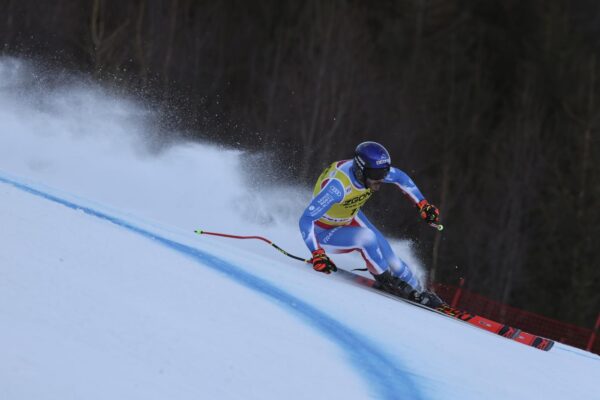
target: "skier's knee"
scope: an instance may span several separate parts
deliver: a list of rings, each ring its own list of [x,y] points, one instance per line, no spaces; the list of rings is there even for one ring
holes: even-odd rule
[[[364,248],[368,248],[374,246],[372,245],[377,245],[377,237],[375,233],[371,230],[369,229],[363,229],[360,234],[358,238],[359,244]]]

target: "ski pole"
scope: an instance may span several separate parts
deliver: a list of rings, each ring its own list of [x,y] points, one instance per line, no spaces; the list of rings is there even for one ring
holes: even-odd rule
[[[268,239],[260,236],[243,236],[220,233],[203,231],[198,229],[193,232],[199,235],[209,235],[229,238],[238,239],[255,239],[263,241],[269,244],[279,251],[283,254],[291,258],[311,264],[310,260],[299,257],[291,254],[284,250]]]
[[[429,223],[430,226],[438,230],[438,231],[442,231],[444,228],[445,227],[441,224]]]

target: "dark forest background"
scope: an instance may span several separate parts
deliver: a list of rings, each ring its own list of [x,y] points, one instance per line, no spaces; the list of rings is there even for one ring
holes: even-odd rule
[[[600,2],[593,0],[401,0],[357,1],[347,0],[264,1],[234,0],[116,0],[0,0],[0,33],[2,53],[45,60],[63,68],[78,70],[117,84],[165,106],[177,128],[197,137],[271,154],[300,183],[309,185],[330,161],[351,157],[354,147],[363,140],[378,140],[391,150],[393,163],[410,174],[430,201],[440,207],[446,230],[439,234],[417,220],[415,209],[393,188],[384,188],[365,210],[388,234],[417,239],[418,249],[435,281],[456,284],[459,277],[466,277],[467,287],[500,301],[589,327],[600,310],[600,266],[595,252],[600,246]]]

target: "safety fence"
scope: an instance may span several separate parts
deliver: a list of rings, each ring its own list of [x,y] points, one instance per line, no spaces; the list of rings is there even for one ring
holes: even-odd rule
[[[435,285],[435,290],[440,296],[454,307],[513,326],[527,332],[545,337],[566,344],[600,354],[600,339],[599,335],[600,321],[600,313],[593,329],[578,326],[556,320],[531,312],[523,310],[492,300],[476,293],[463,289],[464,281],[462,279],[459,287],[439,284]]]

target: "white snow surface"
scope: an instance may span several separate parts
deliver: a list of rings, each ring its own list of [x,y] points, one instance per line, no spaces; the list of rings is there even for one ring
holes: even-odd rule
[[[335,278],[313,272],[310,267],[286,257],[263,242],[194,235],[194,229],[267,237],[291,253],[309,257],[297,227],[297,219],[310,198],[310,188],[264,184],[268,174],[255,186],[260,159],[214,145],[182,141],[167,143],[158,127],[160,115],[151,108],[115,94],[105,87],[71,77],[47,82],[46,77],[56,75],[18,59],[0,58],[0,399],[369,399],[600,399],[600,357],[559,343],[548,353],[482,331],[460,322],[398,302]],[[394,244],[400,255],[418,270],[418,260],[410,253],[410,242]],[[342,267],[362,266],[358,256],[347,255],[334,258]]]

